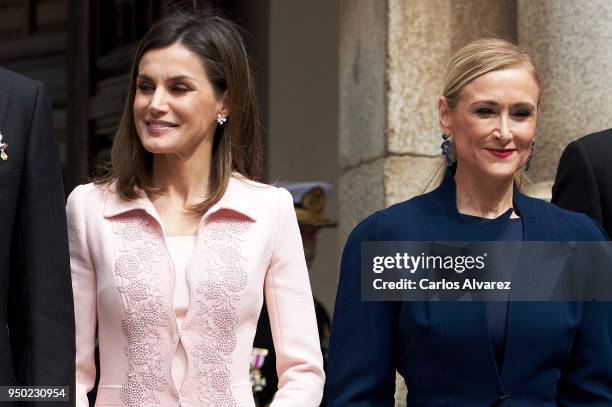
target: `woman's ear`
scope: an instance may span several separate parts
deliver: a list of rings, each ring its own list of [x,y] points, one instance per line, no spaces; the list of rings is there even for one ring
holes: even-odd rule
[[[219,107],[219,111],[218,113],[228,116],[229,114],[229,105],[227,95],[227,89],[219,98],[218,103]]]
[[[446,134],[452,134],[451,128],[450,111],[449,107],[448,102],[444,96],[440,96],[439,101],[439,121],[440,127],[442,132]]]

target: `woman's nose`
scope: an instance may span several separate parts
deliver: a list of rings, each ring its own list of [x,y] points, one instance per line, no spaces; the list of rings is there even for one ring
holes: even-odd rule
[[[162,88],[157,88],[151,98],[148,108],[153,113],[163,113],[167,111],[167,96]]]
[[[505,144],[512,140],[513,135],[510,129],[507,115],[503,114],[504,115],[500,115],[500,119],[498,128],[495,135],[496,139]]]

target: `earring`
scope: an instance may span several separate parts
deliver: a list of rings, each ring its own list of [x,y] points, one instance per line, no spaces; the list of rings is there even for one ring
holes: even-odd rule
[[[444,140],[441,145],[442,154],[445,158],[446,163],[449,167],[453,165],[452,152],[452,144],[450,140],[450,136],[443,132],[442,136],[443,140]]]
[[[221,125],[225,124],[227,120],[227,116],[225,114],[219,113],[218,115],[217,113],[217,118],[216,120],[219,125]]]
[[[524,167],[524,171],[527,172],[529,169],[530,168],[533,156],[534,148],[535,144],[535,140],[536,139],[532,140],[532,143],[529,155]]]

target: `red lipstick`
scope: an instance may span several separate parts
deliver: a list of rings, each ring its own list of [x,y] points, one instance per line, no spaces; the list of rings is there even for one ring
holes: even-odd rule
[[[496,157],[499,158],[506,158],[512,155],[516,150],[514,149],[504,149],[486,148],[487,152],[488,151]]]

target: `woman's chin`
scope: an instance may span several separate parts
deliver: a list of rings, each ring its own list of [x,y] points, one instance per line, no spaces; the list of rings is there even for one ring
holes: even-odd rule
[[[172,151],[162,148],[150,148],[144,147],[146,151],[152,154],[170,154]]]
[[[499,163],[497,164],[487,165],[483,170],[483,172],[486,176],[499,182],[505,182],[503,181],[513,180],[515,175],[520,169],[516,164],[508,163]]]
[[[176,146],[165,143],[161,140],[141,140],[143,148],[148,152],[154,154],[170,154],[176,152]]]

